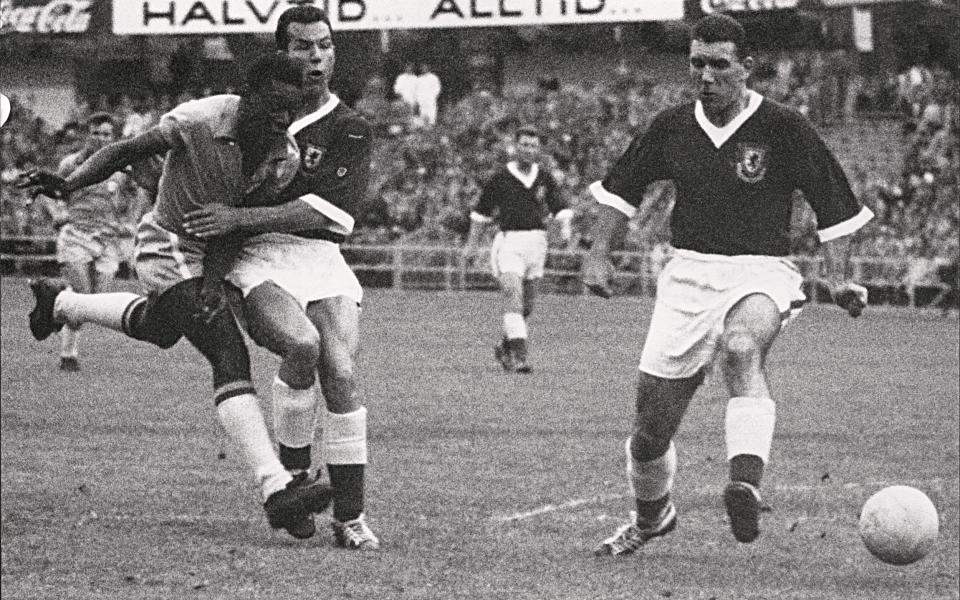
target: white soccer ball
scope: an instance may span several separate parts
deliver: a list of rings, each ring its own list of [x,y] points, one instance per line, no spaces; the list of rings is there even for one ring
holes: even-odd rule
[[[905,565],[921,560],[932,548],[939,534],[939,519],[937,510],[932,502],[921,490],[908,486],[898,485],[885,488],[877,492],[866,501],[862,508],[859,521],[859,533],[868,550],[881,561],[896,565]]]

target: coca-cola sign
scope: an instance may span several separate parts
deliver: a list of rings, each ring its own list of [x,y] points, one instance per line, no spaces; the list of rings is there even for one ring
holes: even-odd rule
[[[83,33],[87,31],[91,20],[90,10],[93,0],[49,0],[48,2],[34,5],[22,5],[16,2],[8,12],[9,26],[13,31],[25,33]]]

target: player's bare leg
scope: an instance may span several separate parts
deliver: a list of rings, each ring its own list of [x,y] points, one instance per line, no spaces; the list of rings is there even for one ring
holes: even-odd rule
[[[676,466],[676,451],[672,440],[694,394],[704,378],[702,373],[684,379],[665,379],[641,372],[638,383],[636,413],[634,430],[625,447],[628,481],[636,503],[636,511],[631,521],[595,548],[597,555],[617,555],[630,554],[648,541],[672,531],[677,526],[677,514],[670,497]]]
[[[504,350],[510,361],[500,360],[506,370],[512,369],[522,373],[528,373],[532,370],[527,362],[527,327],[524,315],[524,283],[520,274],[506,272],[499,275],[499,281],[501,289],[503,318],[503,340],[498,351],[498,359]]]
[[[333,528],[337,544],[348,549],[375,550],[379,548],[379,540],[367,525],[364,517],[365,467],[367,460],[367,448],[366,409],[354,393],[356,360],[359,347],[359,320],[360,308],[355,300],[345,296],[338,296],[311,302],[307,308],[307,315],[321,333],[321,354],[317,369],[320,384],[326,405],[322,433],[323,455],[334,491]]]
[[[243,302],[243,308],[249,334],[255,342],[281,357],[282,361],[272,386],[274,429],[280,461],[293,477],[295,484],[310,484],[310,473],[312,445],[316,424],[315,366],[320,356],[320,334],[307,317],[298,301],[285,290],[271,282],[264,282],[249,292]],[[313,517],[307,517],[297,526],[296,537],[311,537],[316,530]]]
[[[759,535],[759,516],[764,507],[759,491],[764,466],[768,459],[775,425],[775,404],[772,399],[764,369],[766,356],[780,330],[781,315],[774,301],[766,295],[754,294],[742,299],[730,310],[725,319],[724,333],[720,341],[720,366],[730,396],[725,419],[725,431],[731,483],[725,488],[724,501],[734,535],[739,542],[753,542]]]

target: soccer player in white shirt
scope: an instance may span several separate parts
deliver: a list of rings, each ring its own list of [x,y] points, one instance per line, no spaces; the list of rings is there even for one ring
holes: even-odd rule
[[[710,15],[695,24],[689,51],[689,69],[698,100],[660,112],[644,134],[637,137],[604,179],[589,186],[601,210],[592,235],[594,243],[584,263],[584,283],[597,294],[608,298],[607,253],[612,230],[635,212],[649,182],[671,179],[676,187],[676,201],[670,221],[675,257],[666,265],[658,281],[655,309],[641,356],[634,431],[626,442],[627,476],[637,504],[634,518],[595,548],[596,554],[630,554],[648,541],[674,530],[678,516],[670,496],[677,460],[673,437],[692,397],[714,362],[718,365],[730,395],[725,418],[725,437],[731,477],[722,495],[735,539],[746,544],[759,536],[759,516],[764,507],[759,490],[762,473],[770,455],[776,411],[764,368],[765,357],[784,324],[796,315],[805,298],[801,291],[802,275],[788,259],[792,194],[799,189],[816,214],[820,239],[825,245],[826,280],[836,302],[856,317],[867,302],[867,289],[845,278],[850,235],[873,217],[855,198],[841,168],[809,123],[799,114],[748,89],[746,82],[754,61],[747,52],[743,27],[728,15]]]

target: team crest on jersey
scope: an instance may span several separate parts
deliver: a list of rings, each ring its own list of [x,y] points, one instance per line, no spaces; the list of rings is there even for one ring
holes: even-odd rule
[[[541,203],[545,201],[547,191],[545,186],[542,185],[537,187],[535,194],[536,200]]]
[[[768,162],[768,147],[760,145],[738,144],[738,161],[736,165],[737,176],[743,181],[749,183],[756,183],[763,179],[767,170]]]
[[[302,159],[304,169],[308,171],[313,171],[317,169],[325,153],[325,148],[312,145],[307,145],[303,152]]]

